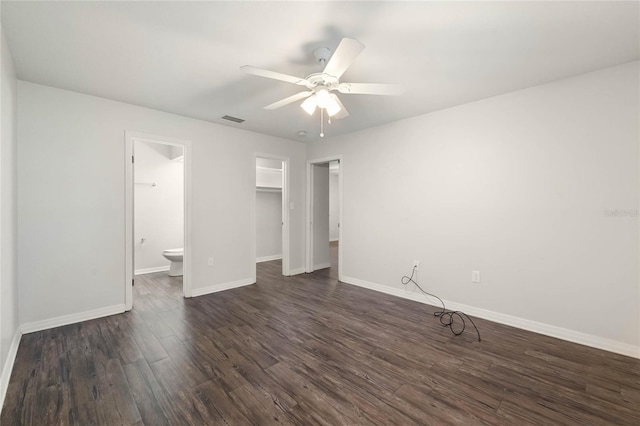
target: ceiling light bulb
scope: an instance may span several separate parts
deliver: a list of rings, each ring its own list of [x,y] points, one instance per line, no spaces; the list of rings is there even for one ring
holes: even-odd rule
[[[331,94],[325,108],[329,117],[333,116],[342,110],[342,109],[339,103],[335,94]]]
[[[310,116],[314,113],[317,106],[317,101],[316,96],[311,96],[306,99],[301,105],[301,106]]]
[[[331,99],[330,95],[328,91],[324,89],[321,89],[316,92],[317,104],[317,106],[321,108],[327,108],[327,106],[331,100]]]

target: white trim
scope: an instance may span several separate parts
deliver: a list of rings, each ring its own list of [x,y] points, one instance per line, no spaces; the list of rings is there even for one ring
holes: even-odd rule
[[[312,201],[313,197],[314,175],[311,162],[307,160],[306,175],[307,188],[306,193],[306,211],[305,234],[306,238],[305,269],[305,273],[313,273],[313,239],[314,235],[313,230],[313,205]]]
[[[306,272],[306,268],[302,267],[301,268],[293,269],[292,269],[289,271],[290,275],[288,276],[292,276],[302,274]]]
[[[256,259],[256,263],[260,263],[269,261],[278,260],[282,259],[282,254],[276,254],[278,255],[273,255],[260,257]]]
[[[329,241],[332,242],[338,242],[339,240],[339,238],[335,238],[331,239],[331,237]]]
[[[81,312],[29,323],[22,324],[21,328],[21,332],[25,334],[44,330],[99,318],[122,313],[126,310],[124,304],[117,304],[119,305],[110,306],[87,311]]]
[[[10,378],[13,368],[18,350],[22,335],[21,329],[19,327],[15,333],[9,347],[9,350],[7,354],[7,358],[3,366],[0,378],[0,410],[4,403]]]
[[[134,185],[133,172],[133,139],[125,132],[125,191],[125,265],[124,277],[125,281],[124,285],[125,287],[124,301],[126,310],[132,310],[133,290],[132,285],[133,281],[134,263],[134,230],[133,232],[134,220],[133,206],[134,200],[133,190]]]
[[[149,268],[138,269],[134,271],[134,275],[140,275],[152,273],[159,272],[169,271],[170,267],[171,266],[163,266],[159,267],[155,267]]]
[[[227,290],[245,286],[255,284],[255,280],[250,278],[246,279],[240,280],[233,282],[225,283],[213,285],[205,287],[197,288],[192,290],[192,296],[195,297]]]
[[[184,234],[183,281],[183,297],[191,297],[191,257],[192,250],[191,245],[192,219],[191,215],[192,193],[192,150],[191,141],[130,131],[125,131],[125,266],[124,283],[125,291],[124,298],[125,310],[131,310],[133,306],[133,293],[132,284],[134,273],[134,223],[133,219],[134,211],[133,166],[131,159],[133,152],[134,141],[138,141],[183,147],[184,163]]]
[[[313,266],[315,272],[316,269],[317,270],[328,268],[332,267],[331,266],[330,262],[326,262],[328,263],[317,264]]]
[[[640,359],[640,347],[617,341],[560,327],[492,311],[445,300],[443,300],[447,309],[462,311],[469,315],[517,328],[568,341]],[[426,304],[441,307],[436,301],[429,301],[425,295],[408,291],[404,289],[396,288],[370,282],[350,277],[344,276],[340,281],[353,285]]]
[[[282,205],[281,209],[282,219],[282,275],[286,276],[290,276],[290,260],[291,256],[290,249],[290,197],[290,158],[283,156],[268,153],[254,152],[252,160],[252,166],[254,174],[254,183],[256,180],[256,171],[258,167],[255,159],[260,158],[278,160],[282,162],[282,197],[281,201]],[[252,218],[251,223],[251,230],[253,237],[251,240],[251,248],[252,258],[256,259],[256,202],[254,196],[251,208],[251,214]],[[253,282],[257,281],[255,264],[253,267]]]

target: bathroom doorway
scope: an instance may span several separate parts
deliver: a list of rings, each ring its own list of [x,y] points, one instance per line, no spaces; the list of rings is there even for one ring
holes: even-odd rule
[[[290,275],[289,268],[289,211],[290,207],[288,193],[288,168],[289,162],[288,158],[273,156],[265,154],[256,154],[255,163],[256,178],[255,193],[255,256],[256,270],[259,263],[263,269],[267,267],[284,275]]]
[[[190,159],[190,142],[131,132],[126,132],[125,143],[126,194],[125,201],[126,216],[125,221],[126,246],[125,273],[125,302],[126,310],[132,309],[134,302],[133,297],[136,278],[152,292],[155,287],[149,283],[155,281],[174,289],[172,293],[190,297],[189,239]]]
[[[342,204],[343,196],[342,187],[343,165],[341,156],[337,156],[314,160],[307,163],[307,225],[306,272],[310,273],[317,270],[326,269],[329,276],[340,280],[342,275],[342,249],[343,245],[342,218]]]

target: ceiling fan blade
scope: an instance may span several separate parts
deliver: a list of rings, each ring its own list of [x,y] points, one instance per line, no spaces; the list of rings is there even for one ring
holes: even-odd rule
[[[263,108],[269,110],[273,110],[294,102],[301,99],[306,98],[313,94],[313,91],[307,91],[303,92],[300,92],[291,96],[266,106]]]
[[[338,87],[338,92],[346,94],[358,94],[381,95],[400,95],[406,90],[402,85],[392,84],[359,83],[341,83]]]
[[[349,117],[349,112],[347,111],[345,107],[337,96],[333,95],[336,98],[334,98],[341,108],[342,109],[331,118],[340,119],[347,117],[348,115]]]
[[[360,41],[348,38],[343,38],[324,69],[323,73],[328,74],[339,79],[342,75],[349,67],[355,59],[362,51],[365,47]]]
[[[306,79],[272,71],[251,66],[246,65],[239,68],[246,73],[268,78],[273,79],[279,80],[296,84],[304,86],[308,83]]]

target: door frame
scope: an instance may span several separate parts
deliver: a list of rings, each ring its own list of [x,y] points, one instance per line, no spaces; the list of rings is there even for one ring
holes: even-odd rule
[[[191,211],[192,196],[191,191],[191,172],[192,162],[191,141],[131,131],[125,131],[125,256],[124,290],[125,310],[132,310],[133,304],[134,251],[134,165],[133,160],[134,152],[134,142],[138,141],[182,147],[184,158],[183,205],[184,211],[183,216],[184,240],[183,275],[183,296],[188,298],[192,296],[191,287],[191,226],[192,222]]]
[[[257,276],[256,251],[257,253],[256,242],[257,233],[256,226],[257,213],[256,204],[255,190],[256,178],[256,160],[259,158],[269,159],[282,161],[282,198],[281,202],[282,220],[282,228],[281,232],[282,242],[282,276],[290,276],[290,219],[289,204],[290,196],[289,192],[290,184],[290,158],[288,157],[259,152],[254,152],[253,159],[253,186],[254,193],[251,210],[253,233],[251,250],[253,263],[252,272],[253,270],[253,280],[255,283]]]
[[[342,282],[343,272],[343,216],[344,212],[343,191],[343,177],[344,161],[342,155],[335,155],[314,159],[307,161],[306,172],[307,191],[306,192],[306,247],[305,272],[309,273],[313,272],[313,182],[313,177],[312,168],[314,165],[328,163],[335,161],[339,161],[338,180],[338,187],[340,208],[338,221],[339,225],[338,256],[338,279]]]

